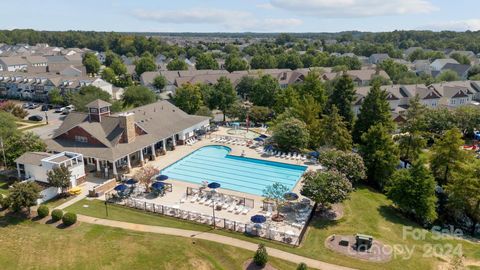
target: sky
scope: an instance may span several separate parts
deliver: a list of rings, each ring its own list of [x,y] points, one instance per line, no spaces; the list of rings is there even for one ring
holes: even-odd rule
[[[457,31],[480,30],[480,0],[232,0],[85,0],[79,1],[57,0],[11,0],[0,7],[0,29],[71,30],[85,30],[131,32],[335,32],[353,30],[377,32],[399,30],[452,30]]]

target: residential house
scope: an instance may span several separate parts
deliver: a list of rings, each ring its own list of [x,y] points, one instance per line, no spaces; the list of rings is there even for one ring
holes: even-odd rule
[[[72,112],[67,116],[60,127],[55,131],[52,139],[46,141],[47,147],[50,151],[60,152],[67,151],[75,151],[83,155],[86,166],[96,171],[97,176],[106,178],[117,177],[123,172],[129,171],[135,165],[142,165],[149,160],[154,160],[159,155],[169,150],[174,150],[176,144],[184,144],[186,140],[196,136],[196,131],[209,129],[209,117],[189,115],[167,101],[160,101],[133,109],[123,113],[112,115],[110,111],[111,104],[101,100],[96,100],[86,105],[89,113]]]
[[[388,54],[384,53],[375,53],[377,54],[372,54],[369,58],[369,62],[372,64],[378,64],[385,60],[390,58]]]
[[[361,70],[348,70],[346,73],[351,77],[354,82],[356,86],[366,86],[370,85],[371,80],[375,78],[375,76],[380,76],[386,79],[386,80],[390,80],[390,78],[386,72],[382,70],[370,69],[363,69]],[[328,72],[321,75],[324,80],[331,80],[336,78],[337,77],[342,75],[342,72]]]
[[[470,104],[473,99],[474,95],[476,94],[476,90],[473,90],[470,82],[466,81],[457,81],[453,82],[448,82],[433,84],[428,87],[436,90],[441,96],[440,104],[451,107],[456,107],[468,104]]]
[[[451,70],[458,74],[459,78],[466,80],[468,77],[468,72],[471,68],[471,66],[470,65],[458,64],[450,63],[448,63],[444,65],[439,74],[437,74],[437,76],[447,70]]]
[[[430,65],[432,71],[441,71],[444,66],[449,63],[454,64],[460,64],[454,59],[450,58],[447,58],[443,59],[437,59],[433,61]]]
[[[26,70],[28,65],[28,63],[24,58],[17,56],[13,56],[11,57],[0,57],[0,71],[8,71],[13,72],[17,71]]]

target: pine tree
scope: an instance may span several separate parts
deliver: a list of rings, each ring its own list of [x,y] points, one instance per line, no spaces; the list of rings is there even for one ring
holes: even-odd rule
[[[344,74],[334,82],[334,92],[330,95],[329,99],[329,103],[330,107],[336,106],[340,114],[343,118],[346,123],[348,128],[351,129],[353,125],[354,114],[352,108],[352,102],[354,101],[356,92],[355,91],[353,82],[351,78],[346,74]]]
[[[431,150],[432,152],[430,164],[435,178],[440,185],[443,185],[449,183],[453,173],[460,171],[461,163],[467,158],[467,153],[461,149],[464,143],[461,137],[461,133],[459,129],[454,128],[447,131],[442,138],[436,141],[433,146]]]
[[[379,84],[375,83],[371,88],[364,100],[364,101],[360,109],[360,112],[353,131],[353,140],[357,143],[361,141],[362,134],[366,132],[373,126],[377,124],[381,124],[388,132],[392,131],[394,125],[391,116],[390,108],[389,104],[387,100],[387,95],[386,91],[382,90]]]
[[[368,131],[362,135],[360,148],[360,152],[364,160],[365,165],[367,168],[367,173],[368,181],[373,185],[381,189],[383,189],[386,183],[387,183],[394,172],[396,167],[399,162],[398,148],[392,139],[388,131],[388,129],[381,124],[377,124],[371,127]]]
[[[426,106],[420,103],[419,95],[416,95],[409,103],[409,107],[406,111],[406,122],[402,125],[401,130],[403,135],[399,137],[400,155],[402,159],[410,162],[414,162],[419,156],[422,150],[422,149],[426,147],[425,132],[427,124],[426,119],[427,112],[428,110]]]
[[[343,121],[343,117],[339,113],[337,107],[333,104],[330,115],[324,115],[320,123],[320,136],[321,144],[329,147],[333,147],[340,150],[344,151],[351,150],[352,146],[352,139],[346,123]]]

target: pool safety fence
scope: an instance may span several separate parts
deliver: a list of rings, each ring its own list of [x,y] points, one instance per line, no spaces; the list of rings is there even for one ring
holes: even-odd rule
[[[215,219],[210,215],[192,211],[183,210],[175,207],[152,203],[147,202],[130,198],[126,198],[123,202],[115,201],[117,203],[128,207],[166,216],[203,224],[220,229],[247,234],[247,235],[254,236],[285,243],[294,246],[300,245],[301,235],[275,228],[272,223],[267,222],[263,224],[244,223],[224,218],[215,217]]]

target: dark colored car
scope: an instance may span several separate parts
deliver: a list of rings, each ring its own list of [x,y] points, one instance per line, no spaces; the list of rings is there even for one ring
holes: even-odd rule
[[[42,121],[43,119],[43,117],[39,115],[33,115],[34,116],[30,116],[28,119],[28,120],[33,121]]]
[[[43,106],[42,104],[41,111],[48,111],[50,109],[49,105],[45,104]]]

